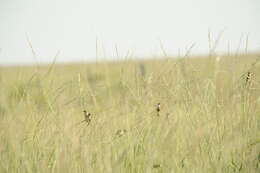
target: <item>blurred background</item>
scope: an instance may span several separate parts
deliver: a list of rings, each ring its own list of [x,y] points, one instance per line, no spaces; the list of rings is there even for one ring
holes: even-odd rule
[[[93,61],[97,59],[120,59],[136,57],[141,58],[166,56],[183,56],[192,45],[191,54],[195,55],[208,54],[210,47],[218,39],[218,44],[216,51],[218,54],[259,52],[260,48],[260,0],[197,0],[195,1],[187,0],[71,0],[0,0],[0,64],[4,65],[9,64],[48,63],[52,62],[56,56],[56,62],[73,62],[82,61],[86,62]]]

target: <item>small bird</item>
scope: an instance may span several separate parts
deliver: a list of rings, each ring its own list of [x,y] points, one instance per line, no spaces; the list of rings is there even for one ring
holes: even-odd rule
[[[113,142],[113,141],[118,139],[127,133],[127,130],[125,129],[120,129],[116,131],[112,139],[106,142],[103,143],[109,143]]]
[[[87,126],[90,124],[91,120],[91,114],[85,110],[83,110],[84,116],[84,120],[79,122],[74,125],[75,126],[77,126],[85,122],[86,122]]]
[[[156,106],[157,116],[161,115],[159,113],[161,109],[161,106],[159,102]]]
[[[88,126],[90,124],[91,120],[91,114],[85,110],[84,111],[83,110],[84,114],[85,119],[81,122],[86,122]]]
[[[246,83],[250,82],[252,74],[251,72],[248,72],[246,78]]]

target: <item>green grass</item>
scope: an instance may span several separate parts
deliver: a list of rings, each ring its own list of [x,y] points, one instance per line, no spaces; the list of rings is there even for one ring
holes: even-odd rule
[[[155,172],[193,173],[235,173],[240,172],[249,173],[260,172],[260,62],[255,54],[236,57],[223,57],[217,62],[216,57],[204,58],[168,59],[140,61],[129,60],[122,62],[102,62],[94,64],[74,64],[31,67],[0,67],[0,173],[66,172],[91,172],[132,173]],[[80,122],[84,120],[83,110],[89,111],[92,116],[90,124]],[[158,117],[155,105],[160,102],[162,107]],[[246,75],[249,70],[253,75],[246,83]],[[121,135],[116,135],[118,130],[127,131]]]

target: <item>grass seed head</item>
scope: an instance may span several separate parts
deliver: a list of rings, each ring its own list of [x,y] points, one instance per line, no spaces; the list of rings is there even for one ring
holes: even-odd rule
[[[155,164],[154,163],[153,168],[157,169],[155,168],[159,168],[163,165],[159,164]]]
[[[118,137],[120,137],[124,135],[127,131],[126,129],[121,129],[117,130],[117,131],[115,135]]]

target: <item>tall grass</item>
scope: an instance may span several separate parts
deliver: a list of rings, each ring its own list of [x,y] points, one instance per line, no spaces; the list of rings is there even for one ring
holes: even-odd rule
[[[122,172],[127,173],[156,172],[172,172],[207,173],[211,172],[232,173],[241,172],[249,173],[260,172],[260,65],[256,56],[224,57],[217,57],[213,55],[208,58],[194,58],[182,60],[159,60],[112,62],[93,64],[39,66],[36,70],[32,67],[1,67],[0,78],[0,172],[63,172]],[[91,114],[91,121],[86,124],[83,109]],[[161,106],[159,114],[156,107],[159,102]],[[247,79],[248,72],[253,74]]]

